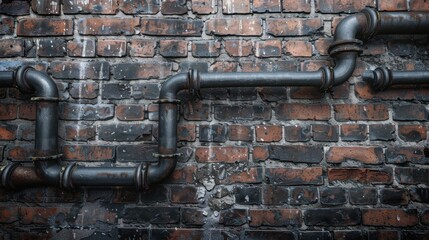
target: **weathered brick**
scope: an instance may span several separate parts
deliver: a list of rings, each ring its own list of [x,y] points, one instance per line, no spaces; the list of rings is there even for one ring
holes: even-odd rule
[[[318,51],[320,55],[328,55],[328,50],[330,45],[332,44],[333,40],[329,38],[320,38],[315,41],[315,47],[317,51]]]
[[[359,209],[355,208],[339,208],[321,209],[314,208],[310,209],[307,209],[304,214],[304,221],[306,225],[311,226],[315,225],[318,226],[350,226],[357,225],[361,223],[361,213]]]
[[[265,58],[276,57],[280,57],[282,53],[282,44],[280,40],[266,40],[264,41],[257,41],[255,45],[255,55],[256,57]]]
[[[160,8],[160,1],[158,0],[119,0],[119,7],[122,12],[126,14],[130,14],[134,15],[139,14],[155,14],[159,12]]]
[[[3,58],[11,57],[15,57],[24,56],[24,41],[21,39],[0,39],[0,56]]]
[[[303,232],[299,232],[299,239],[302,240],[311,240],[315,239],[322,240],[331,240],[332,238],[332,237],[329,231],[305,231]]]
[[[26,141],[33,141],[35,138],[35,126],[32,124],[22,123],[18,126],[18,130],[17,139],[18,139]]]
[[[151,99],[149,100],[157,99],[159,95],[160,89],[160,85],[157,83],[136,83],[131,85],[132,89],[132,97],[135,99]]]
[[[335,118],[338,121],[350,121],[348,120],[357,121],[369,121],[367,120],[376,121],[380,121],[389,119],[388,107],[384,104],[358,104],[360,105],[354,104],[339,104],[335,105],[334,104]]]
[[[380,164],[384,162],[384,156],[383,149],[379,147],[331,147],[326,154],[326,161],[332,163],[339,163],[344,162],[350,160],[357,161],[366,164]]]
[[[16,139],[17,133],[18,128],[17,125],[13,125],[8,123],[3,123],[1,124],[0,125],[0,140],[7,141],[11,141]]]
[[[410,142],[418,142],[426,139],[427,137],[427,130],[426,126],[422,125],[406,124],[402,124],[398,125],[398,135],[402,140]]]
[[[12,223],[18,221],[20,216],[19,208],[16,206],[1,206],[0,209],[0,223],[5,224]]]
[[[13,34],[14,30],[14,18],[5,16],[4,16],[0,18],[0,35],[9,35]]]
[[[126,40],[100,39],[99,39],[97,43],[97,54],[98,56],[107,57],[122,57],[126,56],[127,52],[126,45]]]
[[[73,57],[95,57],[95,52],[96,50],[95,45],[95,41],[91,39],[85,39],[78,41],[80,40],[68,41],[67,44],[67,50],[68,56]]]
[[[58,226],[65,223],[65,219],[69,213],[71,209],[64,207],[19,207],[19,212],[20,218],[19,223],[25,225],[30,224],[43,225],[47,224],[51,222],[53,225]]]
[[[243,72],[249,72],[268,71],[298,71],[296,61],[285,60],[281,60],[277,61],[265,60],[267,61],[244,61],[240,63]]]
[[[257,93],[256,88],[252,87],[241,87],[237,88],[230,88],[229,91],[229,99],[233,101],[252,101],[257,99]]]
[[[147,162],[153,162],[158,160],[154,157],[153,154],[158,152],[158,149],[156,145],[140,144],[129,144],[131,145],[125,144],[120,144],[117,148],[116,159],[119,161],[130,162],[128,161]]]
[[[250,13],[251,11],[250,4],[250,0],[226,0],[222,1],[223,5],[222,6],[223,14],[243,14]]]
[[[139,18],[83,18],[78,21],[78,30],[79,34],[84,35],[132,35],[136,34],[136,28],[138,27],[140,20]]]
[[[402,230],[401,240],[423,240],[429,238],[429,231],[425,230],[404,230],[403,232]]]
[[[286,186],[279,186],[267,185],[263,187],[262,192],[262,203],[265,205],[280,205],[287,204],[288,202],[288,198],[289,192]]]
[[[212,124],[208,125],[200,125],[199,128],[199,140],[203,142],[226,142],[226,141],[228,137],[228,126],[223,124]]]
[[[139,196],[138,192],[136,191],[127,191],[124,189],[119,188],[114,190],[114,194],[113,196],[112,203],[117,204],[121,204],[128,203],[132,204],[138,202]]]
[[[99,139],[107,141],[148,141],[152,140],[151,136],[152,130],[152,125],[148,124],[124,124],[121,123],[117,124],[104,124],[99,127]]]
[[[311,138],[311,126],[309,125],[293,125],[289,126],[284,126],[285,138],[286,141],[291,142],[302,142],[309,141]]]
[[[204,41],[202,42],[193,42],[192,45],[192,56],[197,57],[217,57],[220,55],[221,45],[219,41]]]
[[[362,224],[370,226],[395,227],[408,227],[416,225],[419,223],[418,214],[416,209],[410,209],[406,210],[400,209],[362,209]]]
[[[229,163],[240,162],[244,162],[248,160],[248,148],[246,147],[224,146],[220,147],[213,146],[209,147],[197,147],[195,154],[195,158],[197,162],[220,162]]]
[[[50,64],[50,70],[54,78],[63,79],[77,79],[82,80],[86,79],[107,80],[109,79],[109,62],[85,62],[55,61]]]
[[[285,87],[260,87],[256,89],[258,90],[259,95],[263,101],[274,102],[275,102],[287,99],[287,88]]]
[[[218,35],[225,36],[229,35],[242,36],[262,36],[262,23],[261,19],[257,18],[235,19],[223,19],[218,18],[214,19],[206,20],[206,35]]]
[[[367,139],[367,125],[363,124],[345,124],[341,125],[341,139],[344,141],[363,141]]]
[[[392,183],[393,179],[393,172],[391,168],[386,167],[384,168],[375,169],[369,168],[328,168],[328,180],[331,184],[336,181],[343,182],[356,182],[366,184],[370,183],[373,184],[388,184]]]
[[[345,189],[337,187],[333,187],[329,188],[322,188],[320,191],[320,201],[322,205],[334,206],[337,205],[342,205],[347,203],[346,194]]]
[[[194,124],[181,124],[183,125],[179,125],[177,129],[177,136],[179,141],[195,141],[196,139],[196,128]]]
[[[323,124],[313,124],[312,127],[312,133],[313,137],[312,137],[314,141],[318,141],[335,142],[339,140],[338,126],[335,126]]]
[[[108,119],[113,118],[114,112],[113,105],[107,104],[101,104],[93,105],[81,104],[65,103],[61,103],[59,109],[59,118],[65,120],[87,120],[91,121],[98,120],[104,120]]]
[[[429,161],[429,159],[427,155],[426,151],[428,150],[423,147],[406,147],[397,146],[393,147],[388,147],[386,150],[386,157],[387,163],[391,163],[400,164],[409,162],[417,164],[427,164]]]
[[[63,12],[66,14],[89,14],[87,13],[94,14],[116,14],[118,10],[117,0],[90,0],[84,3],[78,0],[72,0],[68,1],[64,1],[63,4]]]
[[[185,103],[182,106],[184,118],[187,120],[209,120],[211,111],[210,109],[210,105],[201,101],[197,101],[193,102],[190,101]]]
[[[248,222],[247,217],[247,209],[228,209],[230,210],[221,211],[219,221],[220,224],[227,226],[240,226],[245,224]]]
[[[354,188],[349,190],[350,202],[351,204],[356,205],[373,205],[377,204],[377,198],[378,200],[377,193],[377,189],[373,188]]]
[[[408,205],[408,204],[410,200],[410,196],[408,190],[404,189],[392,189],[384,188],[386,189],[381,189],[381,203],[391,205]]]
[[[416,104],[403,104],[401,105],[394,105],[393,108],[393,119],[399,121],[414,121],[412,120],[419,121],[424,121],[428,119],[428,112],[424,105]]]
[[[320,99],[324,98],[325,94],[326,93],[322,91],[321,92],[319,88],[315,87],[290,87],[290,97],[293,99]]]
[[[412,201],[417,202],[425,203],[429,203],[429,188],[411,188],[410,191],[410,196]]]
[[[171,75],[172,65],[171,63],[146,62],[133,63],[132,61],[127,63],[120,63],[113,66],[113,77],[118,80],[149,79],[161,79],[165,78],[170,75]]]
[[[73,35],[74,28],[72,19],[66,19],[44,18],[23,18],[18,23],[16,36],[69,36]]]
[[[233,105],[214,105],[214,115],[215,119],[222,121],[246,121],[267,120],[271,120],[271,110],[268,106],[264,105],[243,105],[239,106]]]
[[[249,56],[251,53],[252,55],[253,47],[252,41],[244,40],[226,40],[224,44],[225,44],[225,51],[232,57],[242,57]]]
[[[241,187],[236,187],[234,190],[235,197],[235,201],[237,204],[246,205],[256,205],[261,204],[261,191],[260,187],[249,187],[239,186]]]
[[[426,211],[425,209],[421,215],[421,222],[426,225],[429,225],[429,211],[427,208]]]
[[[362,231],[354,230],[334,230],[334,234],[333,235],[335,240],[363,240],[365,239],[362,233]]]
[[[133,39],[129,42],[129,46],[128,51],[130,56],[133,57],[153,57],[155,54],[156,45],[156,41],[152,40],[142,39]]]
[[[181,228],[167,229],[161,228],[163,229],[152,229],[151,232],[151,238],[156,239],[193,239],[191,240],[203,239],[207,234],[211,234],[211,232],[201,229],[189,229]]]
[[[7,158],[15,161],[28,161],[29,157],[33,156],[34,152],[34,144],[20,144],[9,148],[7,154],[6,153]],[[1,133],[1,126],[0,128],[0,135]]]
[[[179,15],[187,13],[188,10],[186,4],[186,0],[181,0],[177,1],[173,0],[164,0],[166,1],[162,1],[161,9],[161,13],[164,15]]]
[[[355,85],[355,92],[356,96],[362,99],[373,99],[396,100],[410,100],[415,99],[419,92],[423,91],[423,89],[410,89],[396,88],[392,87],[384,91],[376,91],[371,88],[366,82],[362,81],[361,82],[357,82]]]
[[[410,10],[415,11],[429,11],[429,7],[426,1],[424,0],[410,0]]]
[[[161,55],[165,57],[186,57],[188,54],[188,45],[187,41],[183,40],[161,40],[160,42],[160,46],[159,50]]]
[[[180,207],[161,207],[157,206],[143,207],[139,206],[137,207],[131,207],[125,209],[122,217],[124,223],[136,223],[134,222],[157,224],[172,224],[179,223],[180,219]],[[152,230],[152,236],[156,239],[160,239],[153,236],[154,232]]]
[[[71,97],[77,99],[93,99],[98,97],[99,90],[99,86],[97,82],[91,81],[86,81],[82,83],[71,83],[69,92]]]
[[[145,116],[144,105],[140,104],[120,104],[122,105],[117,105],[115,109],[115,113],[116,117],[120,120],[127,121],[133,121],[144,120]]]
[[[392,1],[381,1],[377,3],[377,8],[381,11],[402,11],[407,10],[407,1],[405,0],[394,0]]]
[[[253,133],[252,128],[251,126],[235,125],[230,125],[229,128],[229,139],[232,141],[252,141],[253,139]]]
[[[288,161],[296,163],[320,163],[323,158],[323,146],[315,146],[293,145],[270,145],[269,148],[270,155],[270,159],[284,161]]]
[[[301,226],[302,222],[301,218],[302,218],[301,210],[295,209],[271,209],[267,210],[251,209],[249,211],[250,221],[249,225],[253,227],[264,226]]]
[[[63,147],[64,157],[65,160],[82,161],[110,161],[114,159],[115,151],[114,146],[98,145],[66,145]]]
[[[309,167],[305,168],[294,169],[290,168],[266,168],[266,178],[269,183],[283,185],[319,185],[323,184],[323,180],[322,175],[323,175],[323,171],[321,167]]]
[[[390,141],[395,140],[396,136],[395,135],[395,125],[391,124],[372,124],[370,125],[369,126],[369,137],[371,141],[378,141],[376,140],[385,141]]]
[[[109,99],[113,100],[118,99],[123,99],[130,98],[131,96],[131,87],[129,84],[125,83],[110,83],[106,84],[102,84],[102,98],[105,99]]]
[[[295,235],[292,231],[282,230],[245,230],[244,233],[244,238],[247,239],[277,239],[290,240],[295,239]]]
[[[198,203],[197,188],[192,186],[176,186],[172,188],[171,189],[170,201],[173,203],[190,204],[194,203]]]
[[[201,226],[205,224],[205,212],[203,209],[195,208],[182,208],[182,223],[188,226]]]
[[[282,126],[272,125],[258,125],[255,127],[256,137],[256,141],[261,142],[276,142],[281,141],[282,137]]]
[[[169,36],[180,36],[184,37],[199,36],[202,34],[203,22],[202,20],[184,19],[162,19],[146,18],[141,19],[141,33],[144,35]]]
[[[50,39],[43,39],[37,40],[37,55],[40,57],[62,57],[66,56],[66,42],[64,39],[52,38]]]
[[[237,72],[238,67],[238,63],[234,62],[229,62],[220,61],[213,63],[210,67],[210,71],[213,72]],[[222,93],[222,91],[224,89],[220,89]],[[208,89],[207,89],[205,90],[212,91]],[[219,89],[218,90],[219,92]]]
[[[0,120],[13,120],[17,118],[18,108],[18,107],[16,104],[12,103],[0,103]]]
[[[290,204],[293,205],[305,205],[317,203],[319,198],[318,195],[318,191],[316,187],[293,187],[291,190],[291,197]]]
[[[2,3],[0,3],[0,14],[3,14],[15,16],[29,15],[30,13],[30,8],[29,1],[20,1],[16,0],[18,1],[2,1]]]
[[[254,167],[252,168],[248,168],[247,171],[243,171],[231,173],[227,173],[225,179],[221,180],[220,183],[223,184],[247,183],[261,183],[262,181],[263,176],[262,172],[262,168],[258,167]]]
[[[268,146],[254,146],[253,149],[253,160],[256,161],[264,161],[268,159],[269,155],[269,151]]]
[[[253,3],[253,12],[261,12],[259,13],[268,12],[281,12],[281,0],[254,0]]]
[[[89,126],[83,125],[79,124],[81,125],[66,125],[65,128],[65,140],[74,141],[84,141],[95,140],[96,132],[96,130],[94,126]]]
[[[366,7],[375,7],[374,2],[375,1],[369,0],[356,1],[350,0],[317,0],[315,1],[316,7],[316,11],[324,13],[330,13],[349,12],[347,13],[357,12]]]
[[[298,1],[290,0],[282,0],[283,10],[283,12],[299,12],[310,13],[311,9],[311,4],[309,1],[305,0],[296,0]]]
[[[330,106],[326,104],[311,104],[289,103],[279,103],[274,109],[277,119],[282,121],[293,120],[329,120],[331,116]]]
[[[318,18],[286,18],[288,19],[280,18],[270,18],[266,20],[267,26],[267,33],[271,35],[279,37],[286,36],[300,36],[311,35],[317,32],[323,25],[322,19]]]
[[[295,57],[311,57],[312,55],[312,45],[310,42],[304,41],[295,41],[291,40],[286,42],[285,47],[286,53],[291,55]]]
[[[329,64],[329,62],[325,60],[307,60],[301,63],[301,71],[318,71],[320,68]]]
[[[389,50],[389,52],[393,53],[394,55],[404,57],[416,54],[417,50],[416,46],[410,41],[399,39],[400,40],[394,39],[396,40],[392,40],[388,41],[387,46]]]
[[[428,184],[429,182],[429,177],[428,179],[429,173],[429,169],[422,168],[406,167],[396,167],[395,169],[395,173],[396,179],[399,183],[406,184]]]
[[[191,4],[192,10],[192,12],[198,14],[205,14],[216,13],[217,11],[216,5],[216,1],[212,0],[192,0],[192,6]]]

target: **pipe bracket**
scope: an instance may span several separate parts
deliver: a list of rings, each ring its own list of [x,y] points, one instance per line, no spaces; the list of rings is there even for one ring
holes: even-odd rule
[[[345,40],[341,40],[333,42],[329,47],[328,50],[329,55],[332,57],[340,53],[345,52],[356,52],[360,53],[363,51],[362,47],[363,43],[361,40],[357,39],[349,39]]]
[[[35,161],[52,160],[56,160],[62,158],[63,154],[55,154],[57,155],[43,156],[44,157],[40,156],[33,156],[29,158],[30,160]]]
[[[77,164],[76,163],[72,163],[61,169],[60,178],[60,186],[63,188],[68,189],[72,189],[74,188],[71,176],[74,170],[77,166]]]
[[[159,99],[156,101],[153,102],[157,104],[162,103],[171,103],[180,104],[181,101],[177,99]]]
[[[189,93],[193,96],[199,98],[201,98],[200,89],[200,75],[198,70],[194,69],[190,69],[188,72],[188,79]]]
[[[21,165],[22,164],[17,163],[13,163],[5,166],[4,168],[0,170],[0,178],[1,176],[0,182],[0,186],[4,187],[8,187],[13,188],[13,187],[11,184],[10,177],[12,173],[17,167]]]
[[[52,102],[59,102],[60,100],[60,98],[54,97],[33,97],[29,100],[33,101],[37,101]]]
[[[157,158],[170,158],[179,157],[183,154],[179,153],[165,154],[156,153],[153,153],[153,156]]]

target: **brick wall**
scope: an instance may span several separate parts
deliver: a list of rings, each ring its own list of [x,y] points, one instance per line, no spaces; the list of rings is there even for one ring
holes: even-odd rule
[[[143,192],[124,188],[63,190],[56,188],[0,189],[0,239],[86,239],[283,239],[429,239],[429,151],[426,147],[429,91],[419,86],[395,87],[383,92],[373,92],[360,76],[364,70],[382,66],[403,70],[429,70],[429,45],[427,36],[377,36],[366,44],[353,75],[348,82],[325,93],[310,87],[203,89],[201,99],[194,99],[185,92],[179,94],[182,101],[178,133],[181,156],[176,170],[166,181]],[[222,0],[87,0],[14,1],[4,0],[0,4],[0,70],[12,70],[24,64],[49,73],[58,85],[60,93],[60,142],[65,162],[75,161],[86,165],[135,164],[141,161],[154,161],[157,143],[157,98],[161,83],[170,76],[191,69],[214,72],[301,70],[315,70],[332,60],[326,55],[336,24],[345,16],[369,6],[384,11],[429,11],[427,0]],[[27,163],[33,149],[35,108],[27,96],[14,89],[0,89],[0,140],[3,165],[11,161]]]

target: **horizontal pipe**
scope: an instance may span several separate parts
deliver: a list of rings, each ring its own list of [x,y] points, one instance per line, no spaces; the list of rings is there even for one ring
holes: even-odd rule
[[[0,88],[8,88],[13,87],[15,86],[15,82],[14,73],[13,71],[3,71],[1,72],[0,73]]]
[[[429,84],[429,71],[392,71],[384,67],[380,67],[373,70],[368,70],[364,72],[362,76],[364,81],[368,82],[372,87],[374,89],[378,91],[384,90],[390,86],[395,85],[423,84]]]
[[[422,12],[380,12],[380,20],[378,30],[378,34],[424,34],[429,32],[429,14]]]
[[[136,185],[135,181],[136,167],[86,167],[78,166],[71,172],[71,182],[72,186],[77,187],[87,186],[92,187],[98,186],[99,187],[126,186],[131,187]]]

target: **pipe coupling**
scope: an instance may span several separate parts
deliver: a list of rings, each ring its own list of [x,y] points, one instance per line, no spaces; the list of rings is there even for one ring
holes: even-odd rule
[[[65,189],[73,189],[74,187],[72,180],[72,174],[75,169],[77,166],[77,164],[76,163],[72,163],[63,168],[62,166],[60,173],[60,187],[64,188]]]
[[[201,98],[200,89],[200,75],[198,70],[194,69],[190,69],[188,72],[188,81],[189,93],[194,97]]]
[[[147,180],[148,170],[149,166],[148,163],[142,163],[136,168],[135,172],[135,176],[134,181],[135,181],[135,185],[138,191],[148,189]]]
[[[372,8],[365,8],[360,12],[364,14],[367,20],[366,23],[365,28],[362,34],[363,34],[362,38],[365,40],[372,38],[372,37],[378,33],[380,22],[380,13],[376,10]]]
[[[370,70],[365,71],[362,76],[364,81],[368,82],[372,87],[375,90],[380,91],[384,90],[389,87],[392,83],[392,72],[388,69],[384,67],[379,67],[372,71]]]
[[[6,187],[13,188],[13,186],[11,183],[10,178],[12,173],[17,167],[21,165],[22,164],[17,163],[13,163],[5,166],[0,169],[0,187]]]
[[[363,51],[362,46],[363,46],[363,42],[361,40],[357,39],[349,39],[345,40],[339,40],[334,42],[329,46],[328,50],[329,56],[334,57],[339,54],[345,52],[356,52],[360,53]]]
[[[33,93],[34,91],[34,90],[25,80],[25,75],[28,70],[33,69],[33,70],[35,69],[29,66],[23,66],[19,68],[18,69],[15,74],[16,84],[18,88],[21,92],[28,93]]]
[[[326,66],[323,66],[318,70],[322,72],[322,82],[320,88],[321,91],[326,91],[332,87],[333,87],[335,82],[334,77],[334,69],[331,67],[324,65]]]

